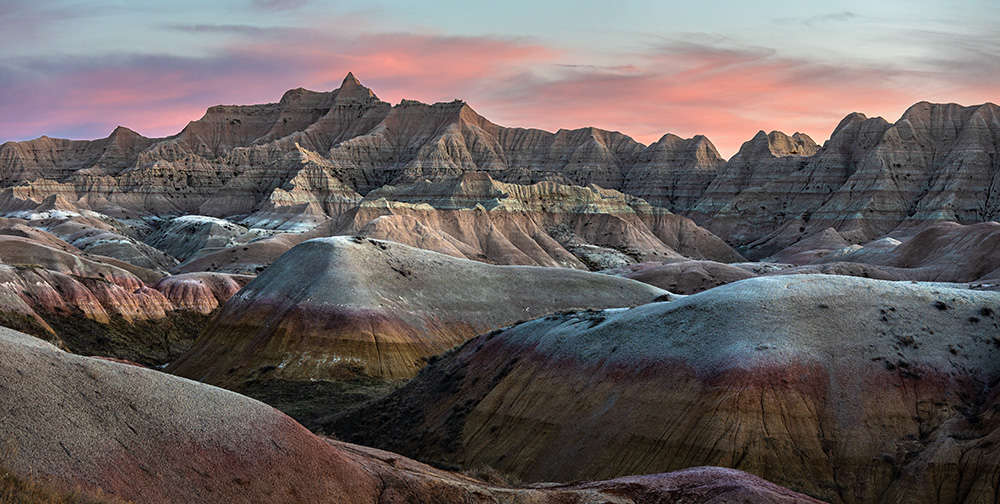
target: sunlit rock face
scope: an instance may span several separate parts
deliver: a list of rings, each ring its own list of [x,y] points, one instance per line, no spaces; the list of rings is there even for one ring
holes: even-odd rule
[[[395,394],[334,420],[328,427],[343,439],[373,444],[426,460],[471,467],[487,464],[529,479],[567,481],[669,470],[698,465],[719,465],[743,470],[830,502],[956,502],[993,499],[998,429],[995,382],[1000,375],[998,329],[1000,294],[840,276],[784,275],[743,280],[680,299],[627,309],[562,313],[483,335],[427,368]]]

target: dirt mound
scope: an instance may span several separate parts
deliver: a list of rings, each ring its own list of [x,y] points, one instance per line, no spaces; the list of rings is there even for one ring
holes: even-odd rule
[[[604,273],[640,281],[669,291],[673,293],[685,295],[699,292],[735,281],[753,277],[757,275],[737,266],[710,261],[677,261],[673,262],[643,263],[602,271]]]
[[[429,367],[397,392],[327,425],[341,439],[375,444],[413,457],[468,467],[486,464],[531,480],[575,480],[678,469],[695,465],[719,465],[743,470],[830,502],[959,502],[993,498],[1000,427],[996,398],[1000,376],[1000,294],[840,276],[790,275],[747,279],[673,301],[627,309],[579,312],[550,316],[479,337]]]
[[[79,488],[89,493],[143,503],[203,502],[207,503],[260,502],[485,503],[563,504],[620,502],[627,503],[648,502],[680,497],[688,502],[715,502],[720,498],[762,502],[809,502],[805,497],[746,474],[712,468],[575,485],[511,488],[428,467],[394,454],[319,438],[273,408],[234,393],[135,366],[67,354],[35,338],[0,327],[0,390],[5,402],[0,417],[0,436],[5,442],[5,468],[16,475],[4,474],[2,490],[39,497],[38,483],[25,484],[25,476],[59,489]]]
[[[279,378],[301,380],[345,378],[360,375],[392,379],[411,378],[430,358],[487,330],[569,308],[630,306],[645,303],[670,293],[638,282],[570,269],[487,265],[393,243],[357,237],[334,237],[307,241],[288,252],[222,306],[219,313],[190,351],[167,369],[171,372],[219,385],[233,386],[251,378]]]

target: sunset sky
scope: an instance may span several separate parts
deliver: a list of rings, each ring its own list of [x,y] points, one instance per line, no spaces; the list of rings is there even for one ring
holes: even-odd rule
[[[403,98],[432,102],[462,98],[484,117],[504,126],[534,127],[549,130],[590,126],[621,131],[648,145],[667,132],[685,136],[706,134],[727,158],[759,130],[801,131],[822,143],[843,116],[855,111],[895,121],[909,105],[922,100],[970,105],[1000,100],[1000,8],[998,0],[919,0],[704,2],[678,1],[510,0],[503,2],[368,0],[313,0],[135,1],[1,0],[0,15],[0,142],[48,136],[84,139],[105,137],[119,124],[151,137],[175,134],[214,104],[274,103],[288,88],[335,89],[349,70],[382,99],[396,104]]]

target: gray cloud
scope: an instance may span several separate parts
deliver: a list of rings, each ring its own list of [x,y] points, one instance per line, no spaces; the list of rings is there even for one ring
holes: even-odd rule
[[[157,25],[157,27],[165,30],[195,34],[223,34],[249,36],[256,36],[274,32],[276,28],[265,28],[249,25],[233,25],[197,24],[166,23]]]
[[[251,7],[257,10],[270,12],[296,10],[304,7],[309,4],[309,0],[251,0]]]

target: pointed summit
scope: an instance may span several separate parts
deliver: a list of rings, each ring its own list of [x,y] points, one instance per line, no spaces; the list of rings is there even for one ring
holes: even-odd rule
[[[340,87],[337,91],[337,95],[334,104],[344,104],[354,101],[367,102],[377,98],[371,90],[363,86],[355,77],[352,72],[349,72],[343,81]]]

